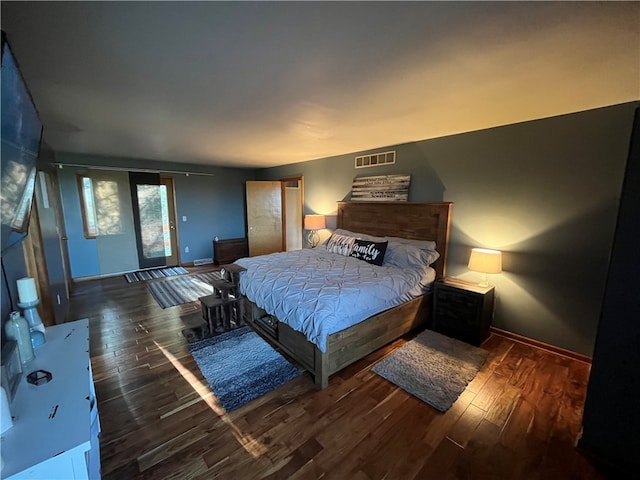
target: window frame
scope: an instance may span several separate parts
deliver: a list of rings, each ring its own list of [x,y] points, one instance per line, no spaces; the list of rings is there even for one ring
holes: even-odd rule
[[[95,210],[95,198],[93,190],[93,183],[91,177],[87,174],[76,174],[79,193],[82,219],[83,223],[83,231],[85,239],[94,239],[98,236],[97,218]],[[85,178],[89,181],[91,192],[91,209],[87,204],[87,199],[85,195]],[[91,229],[89,215],[91,215],[93,219],[93,232]]]

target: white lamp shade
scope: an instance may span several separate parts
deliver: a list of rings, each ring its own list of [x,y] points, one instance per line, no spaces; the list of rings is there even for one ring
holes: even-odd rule
[[[306,215],[304,219],[304,228],[307,230],[317,230],[326,228],[325,215]]]
[[[500,251],[481,248],[473,248],[471,254],[468,266],[470,270],[487,274],[496,274],[502,272],[502,256]]]
[[[34,301],[38,300],[38,296],[35,281],[35,279],[30,277],[25,277],[17,280],[17,285],[19,300],[22,303],[30,303]]]

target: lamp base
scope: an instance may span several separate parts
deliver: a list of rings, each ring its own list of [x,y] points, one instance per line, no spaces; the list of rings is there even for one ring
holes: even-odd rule
[[[479,284],[477,284],[481,287],[488,287],[489,285],[487,278],[487,274],[483,273],[481,275],[481,280]]]
[[[29,325],[32,344],[34,348],[38,347],[44,344],[46,340],[45,335],[45,326],[44,326],[36,308],[39,303],[39,299],[29,302],[18,302],[18,306],[23,310],[23,314]]]
[[[311,230],[308,235],[308,244],[311,248],[315,248],[319,243],[319,236],[316,230]]]

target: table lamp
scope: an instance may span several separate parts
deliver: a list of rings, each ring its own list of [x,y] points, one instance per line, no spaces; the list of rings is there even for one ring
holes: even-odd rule
[[[308,235],[308,243],[311,248],[315,248],[319,243],[319,236],[317,230],[326,228],[326,223],[324,215],[306,215],[304,219],[304,228],[310,231]]]
[[[19,298],[18,306],[23,309],[24,315],[30,327],[32,344],[34,348],[42,345],[45,341],[45,328],[36,308],[40,301],[38,297],[35,281],[35,279],[30,277],[26,277],[17,280],[17,286]]]
[[[485,287],[489,286],[487,279],[487,274],[496,274],[502,272],[502,257],[500,251],[481,248],[473,248],[470,257],[468,267],[470,270],[482,273],[481,280],[478,286]]]

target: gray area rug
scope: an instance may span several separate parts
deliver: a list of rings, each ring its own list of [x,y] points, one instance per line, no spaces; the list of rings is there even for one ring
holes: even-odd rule
[[[184,267],[166,267],[162,268],[144,270],[128,273],[124,275],[128,283],[132,283],[136,282],[179,275],[189,273]]]
[[[211,389],[226,411],[232,411],[254,399],[259,397],[300,375],[300,371],[250,328],[245,326],[210,338],[189,344],[190,351]]]
[[[197,274],[183,276],[175,278],[168,278],[150,282],[146,285],[154,298],[163,309],[169,307],[195,301],[202,296],[211,295],[213,292],[213,288],[210,282],[214,279],[220,279],[220,272],[206,272]]]
[[[376,364],[371,370],[442,412],[447,411],[464,390],[466,386],[475,376],[484,363],[488,355],[487,351],[426,329],[413,339]]]

